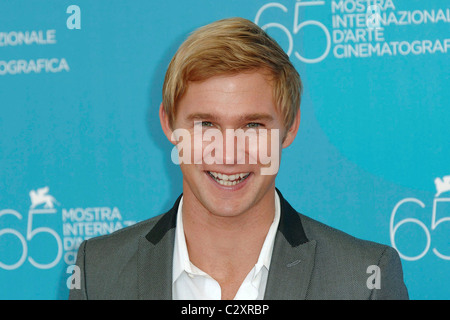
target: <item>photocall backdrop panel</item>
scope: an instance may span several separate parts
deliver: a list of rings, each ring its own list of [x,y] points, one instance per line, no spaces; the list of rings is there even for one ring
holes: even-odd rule
[[[48,0],[44,1],[4,0],[0,2],[0,299],[68,299],[68,278],[81,240],[109,233],[167,211],[182,191],[180,169],[171,160],[172,146],[162,133],[158,116],[164,74],[171,58],[186,36],[198,27],[223,18],[239,16],[256,22],[280,43],[300,73],[304,86],[301,108],[301,126],[295,142],[284,151],[276,186],[299,212],[357,237],[393,246],[401,255],[405,280],[411,299],[449,299],[450,249],[450,134],[449,89],[450,12],[448,0],[390,0],[328,0],[322,1],[266,0],[186,1]]]

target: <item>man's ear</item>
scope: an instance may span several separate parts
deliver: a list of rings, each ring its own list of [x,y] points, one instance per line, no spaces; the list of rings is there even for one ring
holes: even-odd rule
[[[293,123],[290,128],[287,132],[285,136],[284,140],[282,143],[282,148],[285,148],[289,146],[294,140],[297,134],[299,128],[300,120],[300,111],[299,109],[295,117]]]
[[[159,114],[161,126],[163,131],[167,138],[171,143],[175,145],[176,143],[176,141],[174,141],[171,139],[173,131],[170,125],[170,122],[169,117],[165,111],[165,110],[162,103],[160,105]]]

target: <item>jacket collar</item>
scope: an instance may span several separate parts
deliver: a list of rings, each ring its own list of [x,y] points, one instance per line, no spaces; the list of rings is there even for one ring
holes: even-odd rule
[[[300,216],[283,197],[280,191],[276,189],[280,198],[281,210],[281,215],[273,250],[265,296],[265,299],[305,299],[309,282],[313,268],[316,242],[308,239],[304,231]],[[163,215],[146,236],[140,239],[138,257],[138,275],[139,297],[143,299],[172,299],[172,263],[177,211],[181,196],[180,195],[171,209]]]
[[[277,188],[276,190],[280,198],[281,212],[280,222],[278,230],[284,237],[289,243],[292,247],[296,247],[300,245],[309,241],[304,231],[302,223],[298,214],[292,207],[284,198],[281,193]]]
[[[306,236],[299,215],[284,198],[279,190],[275,189],[280,198],[281,212],[280,224],[279,222],[278,230],[285,238],[291,246],[295,247],[301,244],[308,242],[308,238]],[[148,241],[155,245],[160,241],[169,230],[176,228],[176,217],[179,205],[182,195],[180,195],[177,199],[172,208],[165,214],[161,218],[145,237]]]
[[[302,224],[301,217],[282,196],[280,191],[276,189],[280,197],[281,209],[281,213],[280,222],[277,235],[275,240],[271,263],[268,277],[264,299],[269,300],[302,300],[306,298],[309,285],[314,265],[316,241],[308,239],[305,232]]]
[[[172,208],[165,214],[161,218],[145,237],[148,241],[155,245],[157,245],[165,235],[169,231],[176,228],[176,218],[178,209],[182,196],[181,194],[175,202]]]
[[[172,276],[173,254],[177,209],[182,196],[180,195],[171,209],[161,217],[155,225],[145,237],[140,238],[139,242],[137,267],[138,279],[138,295],[139,299],[148,300],[172,300]]]

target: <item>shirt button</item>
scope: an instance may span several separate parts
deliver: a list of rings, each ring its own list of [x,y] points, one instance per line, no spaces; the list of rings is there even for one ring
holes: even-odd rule
[[[194,275],[190,273],[188,273],[188,275],[190,278],[194,278]]]

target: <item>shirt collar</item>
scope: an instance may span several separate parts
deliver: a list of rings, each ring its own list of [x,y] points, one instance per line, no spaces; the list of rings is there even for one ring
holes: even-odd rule
[[[265,266],[269,270],[273,249],[275,238],[279,223],[280,219],[280,199],[276,191],[275,194],[275,210],[274,219],[271,225],[267,234],[260,253],[258,260],[256,264],[257,272],[260,270],[259,266]]]
[[[190,274],[199,274],[206,275],[206,274],[191,264],[187,248],[182,218],[182,212],[183,196],[178,205],[176,226],[172,276],[172,282],[174,283],[184,271]],[[280,219],[280,199],[276,191],[275,193],[275,210],[274,219],[269,229],[264,242],[257,262],[255,266],[254,275],[256,276],[263,267],[269,270],[273,249],[276,234]]]
[[[175,282],[182,273],[184,271],[189,272],[191,271],[190,264],[184,232],[184,229],[182,219],[182,212],[183,196],[180,200],[178,207],[177,216],[175,238],[173,266],[172,282]]]

